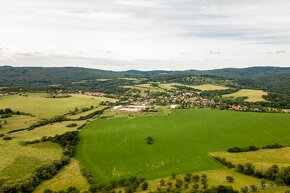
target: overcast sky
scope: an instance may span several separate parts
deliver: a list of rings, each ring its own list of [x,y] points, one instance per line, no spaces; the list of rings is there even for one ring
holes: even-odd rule
[[[285,0],[0,0],[0,65],[25,66],[74,66],[113,70],[126,70],[131,69],[148,70],[165,69],[169,70],[198,69],[210,69],[228,67],[269,66],[285,66],[290,67],[290,0]]]

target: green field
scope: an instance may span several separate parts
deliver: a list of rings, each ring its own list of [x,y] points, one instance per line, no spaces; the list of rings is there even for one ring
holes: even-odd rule
[[[151,179],[168,176],[173,172],[180,174],[188,172],[192,172],[216,169],[223,167],[208,155],[211,152],[223,151],[234,146],[246,146],[253,144],[260,146],[277,142],[284,144],[290,143],[290,138],[289,134],[290,128],[290,116],[285,114],[250,113],[229,111],[209,110],[199,110],[177,110],[168,116],[160,117],[146,117],[107,119],[99,119],[91,123],[84,129],[80,133],[81,140],[77,152],[79,159],[84,166],[89,169],[98,181],[107,181],[112,178],[116,178],[133,175],[142,176]],[[146,136],[152,136],[154,139],[154,145],[146,145],[145,140]]]

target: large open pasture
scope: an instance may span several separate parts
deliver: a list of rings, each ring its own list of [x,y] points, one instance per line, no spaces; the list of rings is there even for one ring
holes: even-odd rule
[[[95,106],[99,104],[102,100],[111,100],[111,99],[99,97],[91,97],[83,95],[75,94],[68,98],[46,98],[47,94],[41,93],[29,93],[28,96],[23,96],[15,95],[3,97],[0,98],[0,108],[10,108],[15,111],[19,111],[32,114],[40,118],[50,118],[54,116],[64,114],[76,108],[81,108],[90,107],[91,105]]]
[[[99,119],[87,125],[80,133],[81,140],[77,152],[78,157],[81,162],[94,176],[99,181],[107,181],[113,178],[118,178],[132,175],[141,176],[151,179],[168,176],[173,172],[180,174],[188,172],[194,172],[222,168],[223,166],[216,162],[210,157],[209,152],[225,151],[230,147],[236,146],[243,147],[252,144],[260,146],[277,142],[282,144],[286,144],[290,142],[290,116],[285,114],[280,114],[241,112],[213,110],[198,109],[196,110],[176,110],[168,116],[160,117],[148,116],[131,118]],[[155,139],[153,145],[146,144],[145,140],[147,136],[151,136]]]

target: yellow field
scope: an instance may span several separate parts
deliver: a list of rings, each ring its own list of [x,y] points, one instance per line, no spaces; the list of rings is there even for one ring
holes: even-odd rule
[[[88,190],[89,186],[89,185],[86,180],[82,175],[80,170],[80,166],[78,161],[74,159],[72,159],[70,163],[62,169],[60,170],[58,174],[51,179],[43,182],[35,189],[34,193],[43,193],[44,190],[49,188],[50,189],[54,191],[58,191],[67,189],[70,186],[74,186],[78,188],[81,192]]]
[[[240,97],[249,97],[246,100],[246,101],[251,102],[256,102],[265,101],[262,96],[267,95],[267,92],[260,90],[246,89],[242,89],[238,91],[237,92],[225,95],[222,96],[225,97],[231,97],[235,98]]]
[[[110,101],[114,99],[107,98],[103,97],[94,97],[76,94],[73,94],[72,97],[66,98],[46,98],[47,94],[41,93],[29,93],[28,97],[15,95],[11,96],[1,97],[0,100],[0,104],[1,108],[10,108],[15,111],[20,111],[33,114],[39,118],[50,118],[54,116],[64,114],[76,108],[82,108],[99,105],[100,102],[106,100]]]
[[[281,167],[286,167],[290,166],[290,161],[289,163],[290,157],[290,147],[284,147],[286,148],[274,149],[267,149],[249,152],[234,153],[224,152],[219,152],[211,153],[210,155],[224,158],[229,161],[230,161],[235,164],[239,164],[239,163],[243,164],[249,162],[255,165],[257,168],[262,169],[266,169],[275,164],[276,164]]]
[[[227,87],[218,85],[208,84],[201,84],[203,85],[193,86],[189,86],[192,88],[197,89],[202,91],[217,90],[225,90],[230,88]]]

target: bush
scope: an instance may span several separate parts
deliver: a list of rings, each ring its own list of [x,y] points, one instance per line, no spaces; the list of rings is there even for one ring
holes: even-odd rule
[[[142,183],[141,186],[142,190],[147,190],[149,185],[147,181],[146,181]]]
[[[171,176],[172,179],[176,179],[176,173],[172,173]]]
[[[200,178],[199,175],[194,175],[192,178],[195,183],[197,183],[198,182]]]
[[[226,176],[226,180],[230,183],[233,183],[234,182],[234,178],[231,176]]]
[[[146,138],[146,143],[150,145],[152,145],[154,141],[153,137],[149,136]]]
[[[12,114],[8,113],[10,114],[2,114],[1,117],[3,119],[7,118],[12,117]]]
[[[213,158],[223,164],[229,168],[235,168],[236,167],[232,162],[228,161],[224,158],[217,157],[213,157]]]
[[[255,185],[250,185],[250,188],[252,192],[257,192],[258,191],[258,187]]]
[[[276,143],[271,145],[267,145],[263,147],[261,148],[263,149],[270,149],[281,148],[286,147],[277,143]]]
[[[8,136],[4,136],[3,139],[4,140],[12,140],[12,137]]]
[[[176,184],[175,185],[177,189],[178,187],[178,189],[182,187],[183,183],[184,182],[180,179],[176,179]]]
[[[185,173],[184,180],[186,182],[190,182],[191,180],[192,174],[191,173],[187,173],[186,175]]]
[[[236,147],[230,148],[229,147],[228,152],[235,153],[244,152],[255,151],[259,149],[259,148],[254,145],[250,145],[250,146],[243,148]]]
[[[66,127],[76,127],[78,125],[76,123],[73,123],[66,125]]]

